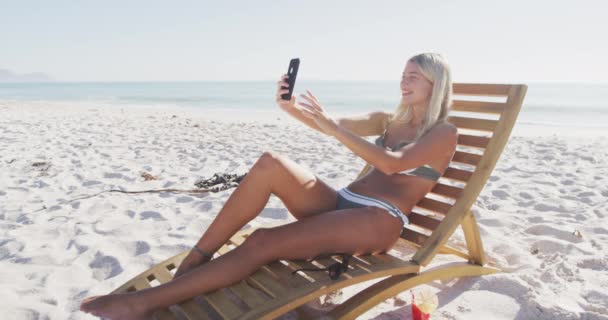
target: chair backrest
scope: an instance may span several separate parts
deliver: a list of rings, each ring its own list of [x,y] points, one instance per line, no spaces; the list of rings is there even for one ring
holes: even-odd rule
[[[458,127],[458,145],[449,166],[432,190],[416,204],[409,216],[410,224],[405,226],[400,237],[404,240],[420,248],[411,259],[424,267],[447,241],[476,200],[492,171],[510,135],[528,87],[521,84],[478,84],[456,83],[453,86],[453,104],[448,116],[449,121]],[[359,176],[365,174],[370,168],[369,163],[361,172]]]

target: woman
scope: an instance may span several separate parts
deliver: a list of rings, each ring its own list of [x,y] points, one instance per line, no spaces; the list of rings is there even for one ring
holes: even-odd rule
[[[408,214],[413,207],[434,185],[451,160],[457,141],[457,128],[445,120],[451,101],[452,84],[449,66],[440,54],[425,53],[414,56],[407,61],[401,82],[401,102],[394,114],[380,111],[363,116],[350,117],[333,120],[310,91],[301,95],[305,102],[297,103],[294,95],[290,101],[280,99],[281,95],[288,92],[285,74],[278,83],[276,101],[282,109],[311,128],[334,137],[374,167],[367,174],[339,191],[335,190],[305,168],[284,156],[265,151],[229,198],[208,229],[186,257],[171,282],[137,292],[88,298],[81,305],[81,310],[111,319],[147,319],[156,309],[174,304],[202,293],[229,286],[245,278],[267,263],[281,259],[308,259],[322,254],[340,252],[354,255],[384,253],[397,242]],[[261,228],[254,231],[241,246],[215,259],[210,259],[213,253],[263,209],[271,194],[279,197],[297,221],[273,228]],[[374,145],[360,136],[381,135]]]

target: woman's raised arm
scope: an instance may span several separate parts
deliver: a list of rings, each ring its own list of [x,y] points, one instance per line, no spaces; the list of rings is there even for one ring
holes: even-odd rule
[[[336,119],[337,124],[360,136],[368,136],[381,135],[385,129],[385,124],[391,116],[391,113],[380,111],[376,111],[367,114],[344,117]]]
[[[360,136],[369,136],[382,134],[386,121],[390,118],[391,114],[383,111],[377,111],[366,114],[336,118],[335,120],[337,124]],[[314,120],[309,117],[306,117],[302,112],[302,106],[297,104],[295,95],[293,95],[290,101],[284,100],[281,98],[281,94],[288,93],[288,89],[281,89],[281,86],[288,87],[288,84],[285,80],[287,76],[285,73],[278,82],[278,86],[276,98],[276,102],[282,109],[293,117],[309,127],[318,131],[324,133],[322,129],[318,126]]]
[[[284,87],[288,88],[288,83],[284,80],[288,77],[285,73],[277,83],[277,88],[276,101],[280,108],[296,119],[300,121],[311,128],[323,133],[314,120],[307,117],[302,114],[301,107],[298,107],[296,101],[295,94],[292,94],[291,100],[286,100],[282,99],[281,95],[289,92],[289,89],[283,89],[280,87]]]

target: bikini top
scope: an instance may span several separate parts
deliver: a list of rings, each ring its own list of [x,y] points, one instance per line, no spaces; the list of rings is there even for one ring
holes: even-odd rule
[[[413,176],[417,176],[425,178],[434,181],[436,181],[443,175],[428,164],[423,165],[416,168],[408,169],[395,174],[403,174]],[[388,148],[384,144],[384,138],[387,130],[385,129],[384,133],[375,140],[375,144],[384,148]],[[394,146],[391,151],[395,151],[402,147],[407,145],[412,142],[402,142]]]

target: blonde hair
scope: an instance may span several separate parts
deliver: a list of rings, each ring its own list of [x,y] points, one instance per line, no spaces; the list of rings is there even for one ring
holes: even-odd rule
[[[430,101],[423,118],[421,126],[417,130],[415,137],[413,141],[417,140],[437,124],[447,121],[447,116],[452,103],[452,81],[450,68],[445,58],[440,53],[421,53],[410,58],[408,62],[416,63],[425,77],[433,83],[432,93]],[[413,114],[413,108],[409,105],[401,102],[389,120],[390,123],[395,120],[407,122],[411,121]],[[388,127],[388,122],[384,127]]]

